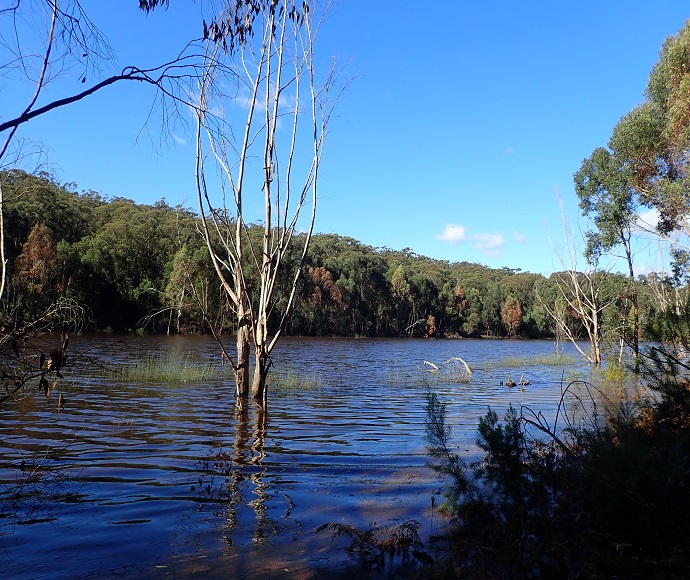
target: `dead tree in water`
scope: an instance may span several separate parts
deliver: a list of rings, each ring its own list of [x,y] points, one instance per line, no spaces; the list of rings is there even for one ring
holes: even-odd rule
[[[298,279],[301,274],[315,221],[319,170],[327,128],[337,96],[332,94],[337,78],[335,64],[329,69],[323,82],[317,85],[314,45],[323,14],[312,1],[275,0],[268,5],[256,4],[254,13],[233,21],[250,22],[254,25],[224,63],[229,76],[217,66],[223,60],[220,46],[209,39],[208,64],[199,87],[199,102],[197,106],[197,153],[196,176],[199,206],[204,235],[215,270],[235,312],[237,333],[237,359],[233,362],[238,396],[248,396],[250,342],[254,349],[255,361],[251,392],[254,399],[264,399],[271,352],[281,335],[294,303]],[[300,245],[294,277],[279,314],[275,313],[276,289],[290,245]],[[263,197],[262,235],[258,241],[249,235],[248,223],[259,217],[250,215],[248,193]],[[209,184],[207,165],[213,163],[219,179],[215,187]],[[272,315],[277,321],[273,336],[269,336],[269,319]],[[240,10],[232,1],[225,5],[230,15]],[[310,217],[301,220],[301,210],[310,205]],[[223,87],[237,86],[233,95],[223,94]],[[232,127],[243,127],[235,140]]]

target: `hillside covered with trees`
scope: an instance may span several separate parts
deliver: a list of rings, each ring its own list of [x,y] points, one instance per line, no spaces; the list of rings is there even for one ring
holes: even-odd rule
[[[61,184],[46,174],[34,176],[15,169],[0,174],[6,202],[5,230],[9,285],[3,316],[15,320],[29,320],[39,315],[59,298],[70,298],[86,308],[89,330],[138,331],[172,333],[207,332],[211,326],[226,333],[234,332],[233,321],[198,228],[199,216],[191,210],[160,201],[153,205],[142,205],[125,198],[106,199],[93,190],[78,192],[76,184]],[[545,276],[506,268],[498,269],[465,262],[455,263],[419,256],[409,249],[372,248],[349,237],[333,234],[314,235],[298,290],[298,302],[288,318],[287,331],[291,335],[334,336],[521,337],[529,338],[562,337],[564,327],[585,338],[581,315],[569,305],[564,272]],[[632,324],[632,300],[626,275],[597,272],[597,285],[602,312],[602,336],[617,342],[628,335]],[[638,278],[640,322],[643,330],[656,324],[660,303],[657,297],[669,282],[654,275]],[[286,262],[268,324],[280,317],[289,292],[296,255]],[[245,235],[260,237],[263,228],[252,224]],[[246,282],[251,289],[258,283],[250,277]],[[566,326],[557,324],[558,312]]]

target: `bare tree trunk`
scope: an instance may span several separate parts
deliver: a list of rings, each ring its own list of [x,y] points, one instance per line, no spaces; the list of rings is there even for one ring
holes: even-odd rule
[[[4,295],[6,280],[6,274],[7,264],[5,256],[5,238],[4,215],[4,198],[1,180],[0,183],[0,273],[1,277],[0,284],[0,302]]]
[[[297,288],[315,222],[319,166],[328,122],[337,98],[329,98],[338,74],[333,65],[323,85],[318,87],[315,82],[314,41],[321,20],[316,17],[318,3],[308,0],[276,0],[258,8],[247,17],[254,25],[245,42],[240,44],[228,63],[221,66],[217,45],[213,45],[199,90],[200,102],[197,108],[197,189],[204,237],[217,275],[236,312],[238,322],[236,379],[238,396],[246,396],[248,389],[248,359],[251,339],[255,354],[254,374],[251,386],[252,398],[266,400],[266,376],[270,366],[270,355],[285,326],[295,301]],[[301,253],[272,336],[268,335],[269,316],[277,301],[276,292],[280,274],[285,272],[284,261],[291,243],[301,244]],[[245,189],[253,193],[261,191],[264,199],[263,233],[260,244],[252,234],[252,218],[245,216]],[[206,186],[204,145],[211,151],[221,178],[220,189],[212,192]],[[235,140],[231,126],[241,124],[227,117],[246,110],[242,135]],[[237,108],[237,95],[224,94],[224,87],[237,82],[243,92],[243,108]],[[262,159],[262,170],[250,175],[252,159]],[[300,218],[301,209],[310,204],[311,216]],[[298,228],[307,232],[297,243]],[[202,144],[201,128],[205,129],[205,139]]]
[[[237,330],[236,344],[237,352],[237,357],[235,373],[236,385],[236,396],[246,398],[249,393],[249,381],[250,341],[250,333],[247,325],[243,323]]]
[[[185,296],[185,286],[183,285],[177,309],[177,313],[176,328],[177,334],[180,334],[181,330],[181,326],[182,310],[184,304]]]
[[[267,319],[265,311],[263,315],[259,315],[255,328],[255,360],[254,375],[252,385],[252,397],[256,400],[266,400],[266,381],[271,363],[267,327]]]
[[[639,321],[638,291],[634,273],[631,248],[624,235],[621,235],[624,245],[629,271],[630,282],[632,289],[633,319],[633,327],[632,348],[634,356],[634,372],[639,374],[639,333],[640,335]]]
[[[270,359],[266,351],[265,347],[260,347],[256,352],[255,359],[254,375],[252,385],[252,397],[259,402],[265,400],[267,395],[266,382],[270,365]]]

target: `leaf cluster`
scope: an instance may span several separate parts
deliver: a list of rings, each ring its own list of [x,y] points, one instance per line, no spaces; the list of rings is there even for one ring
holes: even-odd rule
[[[670,37],[664,42],[657,62],[652,69],[643,102],[621,118],[615,127],[608,144],[608,148],[599,147],[584,161],[574,177],[576,189],[583,214],[593,218],[595,229],[589,232],[587,255],[595,264],[599,256],[622,244],[630,260],[630,239],[634,231],[638,213],[645,207],[655,209],[658,215],[658,222],[653,228],[658,236],[674,245],[678,243],[672,236],[679,233],[687,239],[688,232],[686,220],[690,212],[690,180],[688,151],[690,141],[690,22],[686,22],[676,35]]]

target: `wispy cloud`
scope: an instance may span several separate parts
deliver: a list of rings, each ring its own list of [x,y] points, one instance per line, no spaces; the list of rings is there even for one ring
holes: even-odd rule
[[[187,143],[186,139],[175,134],[172,134],[172,137],[175,142],[180,145],[187,145]]]
[[[514,153],[514,149],[513,147],[509,147],[505,149],[504,148],[503,154],[506,156],[512,156]]]
[[[284,112],[294,113],[295,109],[299,106],[294,93],[289,93],[286,91],[281,91],[279,98],[279,108]],[[234,104],[240,108],[248,111],[252,105],[252,91],[245,87],[242,87],[233,98]],[[257,103],[264,107],[266,101],[266,91],[263,85],[257,93]],[[271,82],[269,96],[272,102],[275,92],[275,84]]]
[[[489,257],[496,258],[500,256],[500,249],[506,244],[502,234],[498,233],[482,233],[480,234],[471,235],[470,238],[474,243],[474,247],[480,250]]]
[[[527,241],[527,237],[519,233],[518,231],[514,230],[513,233],[514,239],[519,243],[523,243]]]
[[[454,244],[468,242],[472,244],[474,248],[478,249],[484,254],[489,257],[494,258],[500,257],[500,250],[506,243],[502,234],[498,233],[468,233],[464,226],[456,224],[446,224],[442,233],[435,236],[435,239],[442,240]]]

